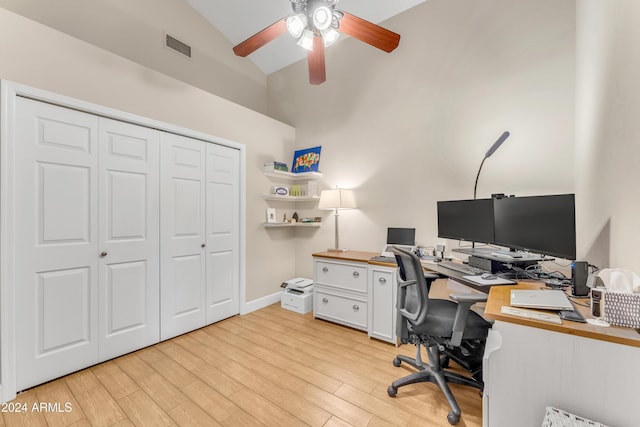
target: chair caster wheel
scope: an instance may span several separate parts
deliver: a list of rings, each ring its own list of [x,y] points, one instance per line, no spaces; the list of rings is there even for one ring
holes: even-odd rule
[[[447,418],[448,422],[452,425],[457,425],[460,419],[460,415],[457,415],[450,412],[447,416]]]
[[[396,357],[395,359],[394,357],[393,364],[396,368],[397,367],[401,366],[401,360]]]
[[[389,386],[387,390],[388,396],[391,397],[395,397],[397,393],[397,388],[393,387],[394,386]]]

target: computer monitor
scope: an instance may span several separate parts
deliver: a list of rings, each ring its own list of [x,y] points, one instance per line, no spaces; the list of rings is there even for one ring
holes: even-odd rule
[[[407,250],[412,251],[415,249],[415,228],[388,228],[387,233],[387,242],[381,252],[381,256],[388,257],[393,257],[392,246],[399,246]]]
[[[558,195],[521,197],[507,197],[494,199],[494,244],[511,248],[529,251],[534,253],[574,260],[576,256],[575,205],[575,194],[569,194]]]
[[[388,228],[387,233],[387,244],[393,245],[414,246],[415,244],[415,228]]]
[[[437,201],[438,228],[438,237],[442,238],[487,243],[493,243],[494,237],[493,199],[476,199],[473,200]]]

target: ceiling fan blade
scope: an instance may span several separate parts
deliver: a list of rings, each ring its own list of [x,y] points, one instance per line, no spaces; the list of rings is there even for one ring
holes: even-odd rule
[[[323,38],[319,35],[314,35],[313,50],[308,53],[309,82],[313,85],[318,85],[326,81],[325,62],[325,52]]]
[[[252,53],[277,37],[286,32],[285,18],[283,18],[273,24],[250,37],[233,48],[234,53],[239,56],[244,57]]]
[[[340,11],[343,15],[339,23],[338,29],[342,32],[368,44],[386,52],[391,52],[399,45],[400,35],[370,22],[346,12]]]

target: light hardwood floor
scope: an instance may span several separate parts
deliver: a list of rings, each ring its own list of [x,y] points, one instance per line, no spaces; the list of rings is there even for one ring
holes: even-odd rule
[[[23,413],[1,413],[0,426],[126,426],[135,425],[158,426],[170,425],[191,426],[250,426],[257,425],[280,426],[447,426],[448,404],[434,384],[417,384],[400,388],[396,398],[389,398],[385,390],[392,381],[409,373],[411,368],[404,365],[396,369],[391,363],[396,353],[413,355],[414,346],[404,345],[399,348],[367,337],[366,333],[315,319],[311,314],[301,315],[273,305],[245,316],[236,316],[207,327],[95,366],[23,392],[11,404],[26,403],[27,411]],[[475,390],[453,384],[452,388],[462,409],[461,427],[482,425],[480,394]],[[33,411],[33,404],[49,404],[49,410]]]

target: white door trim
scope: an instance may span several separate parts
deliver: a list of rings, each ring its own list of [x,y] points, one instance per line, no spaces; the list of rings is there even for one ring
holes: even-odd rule
[[[16,106],[15,101],[17,97],[25,97],[105,117],[205,141],[237,149],[240,155],[240,172],[239,193],[240,201],[239,218],[240,296],[239,313],[246,313],[246,150],[246,146],[226,139],[87,102],[1,79],[0,84],[0,402],[8,402],[16,397],[16,380],[15,287],[14,256],[13,249],[16,237],[13,232],[14,218],[15,213],[11,202],[14,196],[14,184],[12,180],[15,137],[15,116]]]

